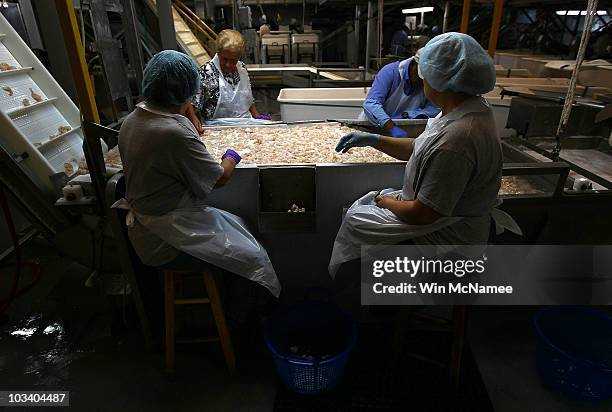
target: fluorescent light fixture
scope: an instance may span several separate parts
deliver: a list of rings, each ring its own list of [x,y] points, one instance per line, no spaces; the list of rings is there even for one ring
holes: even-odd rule
[[[420,7],[418,8],[412,8],[404,9],[403,8],[402,13],[405,14],[421,13],[432,12],[434,9],[434,7]]]
[[[558,15],[563,15],[561,16],[567,15],[572,16],[583,15],[583,16],[587,14],[587,10],[578,11],[580,10],[560,10],[556,11],[557,16]],[[596,11],[596,14],[601,16],[603,15],[607,15],[607,11],[603,10],[600,10]]]

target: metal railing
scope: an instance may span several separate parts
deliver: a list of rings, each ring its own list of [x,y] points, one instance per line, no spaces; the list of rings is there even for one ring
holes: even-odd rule
[[[173,4],[175,9],[190,28],[203,47],[211,57],[214,53],[214,46],[218,37],[217,33],[213,30],[205,23],[187,6],[181,0],[173,0]],[[205,39],[203,42],[199,35],[200,35]]]

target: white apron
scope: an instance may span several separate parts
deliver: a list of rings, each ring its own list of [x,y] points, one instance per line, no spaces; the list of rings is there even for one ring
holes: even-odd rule
[[[120,199],[110,207],[128,210],[126,221],[127,227],[133,227],[135,220],[154,234],[175,248],[206,262],[244,277],[265,287],[276,297],[280,296],[281,287],[266,251],[249,231],[245,222],[239,217],[223,210],[208,206],[202,202],[194,201],[187,192],[175,210],[160,216],[146,215],[134,210],[126,199]],[[165,116],[179,116],[153,110],[141,104],[140,107],[153,113]]]
[[[239,62],[237,68],[240,78],[239,83],[235,86],[230,85],[223,76],[223,72],[220,66],[217,53],[211,61],[214,66],[219,70],[219,97],[213,119],[222,118],[252,118],[249,109],[253,102],[253,97],[249,77],[247,72]]]
[[[328,270],[333,279],[341,264],[360,257],[362,245],[392,245],[438,231],[463,219],[462,217],[442,217],[429,225],[413,225],[403,222],[390,210],[376,206],[374,199],[376,192],[372,191],[355,201],[347,211],[335,240]],[[441,135],[441,130],[450,122],[439,113],[435,118],[429,119],[425,131],[415,140],[411,161],[420,161],[419,157],[424,148],[434,143]],[[381,195],[400,195],[404,199],[410,200],[415,198],[413,183],[417,177],[411,173],[410,160],[406,166],[404,180],[404,189],[398,190],[389,188],[381,191]],[[497,235],[507,228],[514,233],[522,235],[520,228],[509,214],[494,208],[491,215],[495,222]],[[447,252],[451,250],[445,249],[438,252]],[[421,169],[417,166],[416,173]]]
[[[383,105],[384,111],[392,117],[395,113],[401,113],[411,109],[411,103],[414,99],[413,96],[407,96],[404,92],[404,74],[413,58],[411,58],[401,62],[399,65],[400,80],[401,79],[399,87],[389,96]],[[358,118],[358,120],[364,121],[368,120],[363,109]]]

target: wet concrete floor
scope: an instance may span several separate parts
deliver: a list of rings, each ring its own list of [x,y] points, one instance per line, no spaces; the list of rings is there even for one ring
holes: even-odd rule
[[[273,409],[277,381],[271,360],[265,349],[258,325],[247,323],[233,333],[238,360],[238,373],[232,378],[227,371],[219,345],[215,343],[182,346],[177,352],[177,373],[170,377],[163,370],[163,353],[159,350],[150,353],[145,350],[137,320],[129,305],[124,312],[121,296],[108,296],[95,287],[91,288],[83,286],[91,273],[89,269],[59,255],[41,239],[29,244],[24,252],[28,260],[37,259],[43,269],[39,280],[34,287],[14,301],[0,321],[0,390],[69,390],[71,410],[96,411],[181,410],[232,411],[269,411]],[[11,279],[14,269],[11,265],[0,268],[1,279]],[[21,284],[28,284],[33,278],[26,267]],[[0,288],[1,296],[6,296],[10,282],[2,281]],[[10,407],[11,411],[21,409]]]

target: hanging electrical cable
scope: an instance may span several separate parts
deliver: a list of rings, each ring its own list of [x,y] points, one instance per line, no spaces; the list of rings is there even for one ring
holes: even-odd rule
[[[598,0],[589,0],[588,3],[585,18],[584,25],[579,48],[575,64],[570,81],[556,135],[556,145],[553,154],[555,158],[558,157],[561,150],[561,135],[564,134],[571,113],[578,75],[585,55],[592,29],[592,23],[597,11]],[[580,15],[576,17],[579,19]]]

